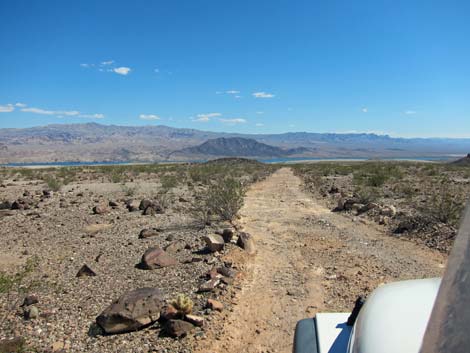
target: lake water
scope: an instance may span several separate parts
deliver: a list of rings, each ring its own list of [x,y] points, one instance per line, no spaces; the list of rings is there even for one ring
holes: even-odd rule
[[[256,159],[259,161],[265,163],[293,163],[321,161],[338,161],[336,162],[345,161],[370,161],[374,160],[389,161],[447,161],[453,158],[446,156],[442,156],[440,157],[410,157],[388,158],[357,158],[353,157],[325,158],[314,158],[312,157],[308,158],[304,157],[286,158]],[[18,163],[0,164],[1,167],[66,167],[89,166],[103,166],[124,165],[133,164],[133,162],[125,161],[115,161],[111,162],[107,161],[97,162],[82,162],[64,161],[66,162],[26,163]],[[160,162],[156,162],[155,164],[175,163],[183,163],[180,161],[164,161]],[[208,161],[206,160],[195,160],[186,162],[199,163]],[[134,164],[154,164],[151,162],[146,163],[140,162]]]

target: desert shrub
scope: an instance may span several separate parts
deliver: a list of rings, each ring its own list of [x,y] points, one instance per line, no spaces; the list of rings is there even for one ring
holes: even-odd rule
[[[177,311],[179,316],[182,316],[191,314],[194,304],[192,300],[187,296],[183,294],[179,294],[171,303],[171,304]]]
[[[358,197],[358,202],[362,204],[368,204],[377,201],[379,197],[379,193],[378,192],[375,188],[369,187],[364,187],[359,189],[356,193],[357,199]]]
[[[49,189],[53,191],[59,191],[63,184],[62,183],[59,179],[55,177],[50,175],[47,175],[43,177],[43,179]]]
[[[440,186],[439,190],[432,195],[421,209],[420,211],[425,214],[440,222],[453,225],[457,224],[463,211],[464,205],[464,201],[460,192],[451,192],[448,181],[443,181]]]
[[[162,191],[156,194],[155,199],[158,203],[163,209],[167,209],[170,205],[172,200],[172,198],[168,190],[162,190]]]
[[[121,186],[122,190],[127,197],[131,197],[135,196],[138,190],[138,187],[136,186],[128,186],[124,184],[124,185]]]
[[[168,190],[173,188],[177,186],[178,185],[178,181],[176,176],[174,175],[164,175],[160,177],[160,182],[164,190]]]
[[[245,190],[241,182],[232,178],[224,178],[221,179],[202,193],[196,196],[191,212],[197,220],[204,224],[209,224],[212,218],[215,217],[223,221],[232,221],[235,217],[240,209],[243,205]]]

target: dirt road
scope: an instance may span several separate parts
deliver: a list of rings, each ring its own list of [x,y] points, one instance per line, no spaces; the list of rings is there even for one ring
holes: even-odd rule
[[[295,324],[300,319],[314,315],[318,311],[350,311],[356,297],[361,294],[367,294],[378,285],[395,280],[439,276],[444,268],[446,257],[435,251],[387,235],[377,226],[363,220],[333,213],[303,191],[300,179],[287,168],[283,168],[264,181],[256,184],[249,190],[241,214],[240,227],[252,234],[256,242],[257,254],[247,263],[247,276],[234,300],[237,304],[232,311],[220,317],[220,331],[213,339],[206,340],[201,347],[201,352],[227,353],[252,352],[291,352]]]

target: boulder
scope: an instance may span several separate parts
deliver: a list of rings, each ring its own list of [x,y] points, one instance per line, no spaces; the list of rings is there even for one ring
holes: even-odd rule
[[[223,267],[217,268],[217,272],[223,276],[225,277],[234,278],[237,274],[237,273],[234,269],[224,266]]]
[[[23,337],[14,337],[16,338],[8,339],[0,339],[0,352],[3,353],[13,353],[25,351],[26,341]]]
[[[142,199],[139,205],[139,210],[145,211],[143,210],[147,209],[150,206],[152,205],[152,201],[147,199],[143,199],[143,201]]]
[[[155,209],[151,206],[148,207],[144,210],[142,214],[146,216],[151,216],[156,214]]]
[[[4,201],[0,203],[0,210],[10,210],[12,207],[12,203],[9,201]]]
[[[141,268],[146,269],[153,269],[177,265],[178,261],[169,255],[163,250],[157,247],[152,247],[147,249],[143,255],[141,261]]]
[[[237,245],[243,249],[249,254],[254,254],[255,252],[255,248],[254,241],[252,237],[249,233],[241,232],[239,235],[237,242]]]
[[[211,234],[203,237],[203,238],[206,243],[208,249],[212,252],[220,251],[223,250],[225,243],[223,237],[217,234]]]
[[[161,292],[155,288],[140,288],[124,294],[104,310],[96,319],[97,324],[108,334],[113,334],[134,331],[146,326],[158,320],[160,316],[160,312],[163,306],[163,300]]]
[[[185,336],[194,329],[194,325],[191,323],[186,321],[180,320],[175,320],[174,319],[167,321],[167,322],[164,327],[164,330],[166,334],[170,336],[175,338],[178,337],[183,337]]]
[[[140,235],[139,233],[139,238],[144,239],[142,238],[147,238],[157,236],[159,233],[157,229],[153,228],[149,229],[145,229],[141,230]]]

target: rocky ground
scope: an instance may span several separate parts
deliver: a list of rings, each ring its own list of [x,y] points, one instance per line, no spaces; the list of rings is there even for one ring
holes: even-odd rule
[[[135,168],[127,167],[116,172],[102,169],[64,171],[54,170],[28,172],[4,171],[3,186],[0,190],[1,209],[0,292],[0,340],[18,337],[25,338],[25,351],[44,352],[58,351],[77,352],[190,352],[196,343],[206,336],[205,328],[197,326],[209,322],[220,313],[208,299],[219,300],[233,291],[239,280],[240,268],[229,259],[229,255],[246,252],[236,244],[237,232],[233,225],[216,221],[204,227],[193,208],[201,204],[199,200],[218,179],[218,174],[228,175],[247,184],[268,174],[268,168],[257,164],[238,162],[236,167],[229,161],[195,167],[177,166],[137,173]],[[140,315],[135,327],[128,333],[106,335],[103,329],[115,325],[113,316],[107,324],[97,325],[96,318],[115,300],[127,292],[146,287],[158,288],[159,295],[145,296],[144,301],[156,311],[149,320],[149,313]],[[164,330],[165,320],[154,321],[160,314],[160,309],[177,298],[178,294],[183,294],[193,302],[193,325]],[[234,230],[233,241],[217,243],[223,228]],[[164,257],[154,250],[141,262],[144,253],[154,246],[164,250]],[[123,310],[135,305],[128,316],[140,310],[134,302],[126,304]],[[175,339],[170,335],[187,335],[186,339]],[[64,174],[73,179],[64,183]],[[21,306],[25,298],[30,305]],[[146,329],[137,330],[141,322]],[[51,191],[50,186],[60,190]]]
[[[350,163],[326,163],[295,165],[295,172],[303,179],[306,189],[324,202],[329,209],[362,219],[371,220],[384,227],[390,235],[404,238],[424,244],[429,247],[448,253],[453,243],[464,206],[470,195],[470,169],[467,164],[402,162],[354,162]]]
[[[339,195],[330,196],[330,175],[322,175],[316,189],[312,187],[306,172],[316,169],[314,165],[279,169],[269,176],[276,168],[232,160],[204,165],[150,169],[142,166],[108,170],[98,168],[77,172],[35,172],[33,176],[10,170],[4,174],[0,200],[9,200],[10,209],[1,211],[0,290],[0,323],[2,327],[0,339],[23,337],[31,352],[63,351],[68,352],[290,352],[296,321],[320,311],[349,311],[358,295],[366,295],[380,284],[396,280],[440,276],[445,266],[446,254],[418,243],[391,236],[388,226],[380,225],[367,213],[356,215],[356,211],[333,212]],[[200,227],[193,205],[204,205],[200,197],[215,187],[221,175],[229,175],[250,186],[238,219],[231,223],[213,222],[211,226]],[[124,320],[125,326],[135,328],[130,332],[106,335],[104,331],[122,331],[123,315],[133,319]],[[195,304],[190,316],[181,314],[187,307],[187,298]],[[153,201],[149,210],[139,210],[142,199]],[[166,250],[162,258],[160,250],[148,252],[142,265],[142,256],[151,246]],[[56,183],[62,184],[57,192],[42,192]],[[147,286],[158,290],[131,292]],[[343,186],[335,181],[334,186],[348,188],[346,178]],[[85,263],[84,276],[76,276]],[[234,236],[230,242],[230,233],[222,229],[232,229]],[[20,308],[25,297],[31,302]],[[395,204],[398,213],[402,206]]]

